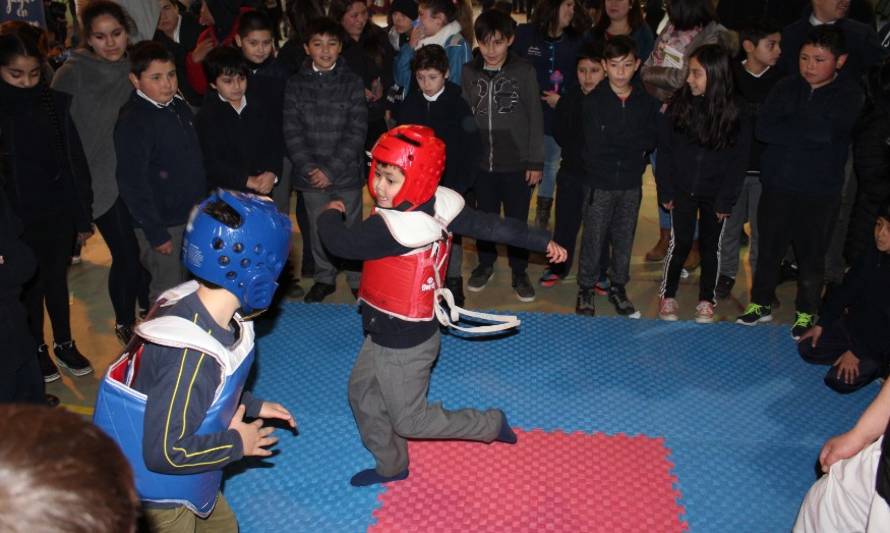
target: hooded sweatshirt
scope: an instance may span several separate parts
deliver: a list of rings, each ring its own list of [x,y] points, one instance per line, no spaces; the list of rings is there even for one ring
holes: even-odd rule
[[[130,67],[129,59],[125,57],[115,62],[109,62],[84,49],[72,51],[71,56],[57,72],[52,83],[53,88],[72,96],[70,112],[80,136],[92,179],[93,200],[92,213],[94,218],[98,218],[110,209],[118,197],[118,190],[116,178],[116,159],[113,136],[114,129],[121,106],[128,101],[133,88],[128,78]]]

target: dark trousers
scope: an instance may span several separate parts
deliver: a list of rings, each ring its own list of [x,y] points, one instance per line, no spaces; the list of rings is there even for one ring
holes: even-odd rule
[[[24,287],[23,298],[28,317],[28,325],[31,336],[40,344],[44,344],[44,304],[52,326],[54,342],[61,343],[71,341],[69,299],[67,271],[75,238],[75,230],[73,222],[68,214],[52,214],[30,223],[26,224],[22,239],[32,250],[38,262],[37,272]]]
[[[856,391],[878,378],[885,376],[887,372],[887,366],[884,361],[864,357],[859,354],[855,354],[859,359],[859,375],[849,383],[845,382],[838,374],[838,367],[833,366],[840,356],[853,347],[845,318],[842,318],[830,326],[824,328],[817,345],[813,347],[810,338],[798,343],[798,352],[805,361],[812,364],[827,365],[832,365],[825,376],[824,381],[829,388],[841,393],[848,393]]]
[[[119,197],[110,209],[95,220],[96,225],[111,253],[112,262],[109,270],[108,290],[115,315],[115,323],[131,326],[135,323],[135,307],[137,300],[143,309],[148,309],[150,305],[148,294],[150,276],[140,262],[140,252],[132,221],[131,214]]]
[[[806,195],[801,193],[764,188],[758,209],[759,249],[751,296],[752,302],[762,305],[770,305],[779,280],[781,259],[785,256],[789,243],[793,245],[799,269],[797,285],[796,311],[812,314],[818,314],[824,278],[826,252],[837,214],[840,199],[839,195]]]
[[[556,243],[564,247],[567,252],[566,262],[549,265],[551,272],[562,277],[566,276],[571,268],[578,234],[582,221],[584,193],[582,185],[578,177],[568,175],[561,171],[557,177],[557,185],[555,205],[555,222],[553,238]]]
[[[303,192],[297,191],[297,200],[295,208],[295,215],[300,232],[302,243],[301,276],[307,274],[311,277],[314,272],[315,267],[312,252],[312,238],[311,221],[306,208],[305,198]]]
[[[0,403],[23,402],[45,404],[45,386],[37,358],[37,343],[29,332],[26,312],[18,300],[9,302],[0,302],[0,354]]]
[[[478,208],[481,212],[500,214],[502,207],[504,217],[515,219],[527,223],[532,192],[532,188],[525,180],[525,172],[495,172],[479,171],[474,187]],[[526,249],[508,246],[508,259],[513,274],[526,274],[529,253]],[[493,266],[497,257],[497,251],[494,243],[485,241],[477,241],[477,249],[480,265]]]
[[[699,244],[701,259],[701,273],[699,281],[699,300],[715,303],[714,294],[719,266],[719,246],[725,222],[717,220],[713,198],[696,196],[678,191],[674,199],[674,206],[671,212],[672,231],[671,240],[665,260],[665,272],[661,293],[667,298],[675,298],[683,265],[692,247],[697,223],[699,230]]]
[[[582,241],[578,278],[579,288],[592,288],[598,280],[604,264],[609,264],[609,253],[603,254],[604,245],[611,242],[611,280],[614,285],[625,286],[629,280],[629,267],[642,193],[640,189],[611,191],[585,187]]]

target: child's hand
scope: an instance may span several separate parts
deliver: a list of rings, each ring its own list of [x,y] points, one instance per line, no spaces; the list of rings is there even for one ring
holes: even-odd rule
[[[346,209],[343,200],[333,200],[326,204],[322,211],[323,212],[330,209],[333,209],[345,214]]]
[[[271,191],[275,184],[275,175],[271,172],[264,172],[256,176],[252,176],[248,178],[247,183],[248,188],[264,195],[268,195]]]
[[[412,48],[416,48],[419,41],[425,37],[424,32],[422,26],[419,25],[413,29],[410,34],[408,43]]]
[[[228,428],[233,429],[237,431],[241,437],[244,456],[271,456],[272,452],[264,448],[273,445],[279,440],[275,437],[270,436],[274,429],[273,427],[263,427],[263,421],[258,419],[248,424],[243,421],[246,408],[242,403],[237,410]]]
[[[537,185],[541,181],[543,176],[543,172],[539,170],[527,170],[525,179],[528,184],[532,186]]]
[[[88,232],[78,232],[77,237],[77,242],[82,245],[84,243],[90,238],[93,236],[94,232],[92,230]]]
[[[858,434],[855,429],[841,435],[833,437],[826,442],[821,451],[819,457],[819,461],[823,472],[827,473],[832,465],[840,460],[849,458],[857,454],[869,443]]]
[[[730,217],[731,213],[716,213],[716,217],[718,222],[722,222]]]
[[[665,210],[670,211],[674,208],[674,204],[673,200],[661,204],[663,205],[662,206]]]
[[[552,108],[555,108],[560,98],[559,92],[551,91],[543,91],[541,98],[544,101]]]
[[[171,255],[173,251],[172,239],[158,246],[154,247],[155,251],[164,255]]]
[[[314,187],[321,189],[325,188],[331,185],[332,183],[329,177],[320,169],[317,168],[310,171],[308,175],[309,177],[310,184]]]
[[[196,63],[201,63],[206,57],[210,51],[214,48],[216,44],[213,39],[206,39],[196,45],[195,49],[191,52],[192,60]]]
[[[848,350],[842,354],[834,364],[837,368],[837,375],[844,383],[851,384],[859,375],[859,358],[855,356],[852,351]]]
[[[564,247],[560,246],[555,241],[549,241],[547,248],[546,255],[550,263],[561,263],[566,261],[567,257],[567,252]]]
[[[295,420],[289,411],[279,403],[264,401],[259,412],[259,417],[265,419],[277,419],[286,421],[290,427],[296,429],[297,426]]]
[[[798,342],[799,343],[803,342],[808,339],[812,339],[811,344],[812,347],[815,348],[823,332],[823,327],[816,325],[803,334],[799,339]]]

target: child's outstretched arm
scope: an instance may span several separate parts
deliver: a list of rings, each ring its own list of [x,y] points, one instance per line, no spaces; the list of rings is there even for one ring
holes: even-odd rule
[[[345,208],[342,201],[336,200],[329,203],[317,219],[319,237],[326,248],[333,255],[343,259],[356,260],[364,260],[375,259],[407,253],[410,249],[402,246],[392,237],[384,222],[380,216],[372,215],[362,222],[351,227],[347,227],[343,215]]]
[[[477,239],[510,245],[538,252],[546,252],[549,259],[552,255],[556,260],[566,252],[563,248],[552,241],[549,233],[544,230],[530,227],[520,220],[503,218],[496,214],[484,213],[468,207],[464,208],[447,228],[457,234],[463,235]],[[562,261],[566,260],[563,255]]]

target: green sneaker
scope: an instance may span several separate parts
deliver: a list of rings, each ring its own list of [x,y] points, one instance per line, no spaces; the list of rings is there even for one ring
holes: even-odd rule
[[[796,313],[796,319],[791,331],[792,338],[796,341],[809,330],[816,325],[814,315],[798,311]]]
[[[753,326],[759,323],[772,321],[771,306],[767,305],[760,305],[752,302],[748,304],[744,312],[736,321],[737,324],[749,326]]]

